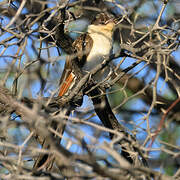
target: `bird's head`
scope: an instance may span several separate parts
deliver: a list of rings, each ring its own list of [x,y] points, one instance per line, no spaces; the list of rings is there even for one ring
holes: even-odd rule
[[[88,31],[90,33],[104,33],[102,34],[106,33],[105,34],[107,33],[111,35],[112,36],[114,28],[116,24],[115,19],[113,16],[106,13],[101,13],[99,14],[98,14],[92,22],[90,26],[89,24]]]

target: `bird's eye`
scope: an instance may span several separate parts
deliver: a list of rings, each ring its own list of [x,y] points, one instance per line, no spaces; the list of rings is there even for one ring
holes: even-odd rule
[[[104,22],[99,23],[102,25],[103,25],[107,24]]]

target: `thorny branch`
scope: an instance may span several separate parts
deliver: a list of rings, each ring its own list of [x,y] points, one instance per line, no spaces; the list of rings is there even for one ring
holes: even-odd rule
[[[23,1],[17,0],[9,1],[3,0],[0,4],[0,62],[1,82],[0,91],[0,113],[1,117],[0,124],[0,145],[1,149],[0,154],[1,178],[34,179],[40,176],[44,179],[61,179],[65,178],[74,179],[101,179],[107,177],[111,179],[178,179],[180,173],[178,160],[179,156],[179,150],[176,133],[179,123],[180,69],[178,58],[175,54],[179,52],[179,14],[175,2],[165,1],[156,2],[150,1],[151,6],[149,15],[143,8],[144,4],[148,6],[144,0],[140,0],[133,4],[129,1],[96,1],[78,0],[73,2],[65,0],[59,2],[44,0]],[[75,35],[71,36],[73,32],[73,26],[78,26],[79,20],[91,22],[94,15],[102,11],[112,13],[120,20],[114,35],[114,40],[118,50],[109,57],[105,57],[104,62],[83,77],[69,97],[59,98],[55,96],[58,90],[56,85],[60,76],[59,72],[63,69],[61,61],[65,59],[64,52],[73,57],[78,55],[73,53],[72,45]],[[76,109],[82,99],[83,93],[88,94],[100,86],[107,90],[101,96],[107,95],[111,101],[113,110],[120,126],[123,122],[123,127],[129,136],[125,137],[125,133],[98,125],[94,118],[95,114],[92,108],[82,109]],[[157,151],[165,154],[168,160],[168,165],[175,169],[169,176],[152,169],[160,166],[166,171],[166,163],[162,164],[159,159],[149,159],[150,167],[146,167],[138,164],[140,157],[137,152],[142,152],[144,157],[149,158],[149,151]],[[55,166],[49,171],[42,168],[32,170],[34,159],[40,155],[50,155],[51,158],[55,158]],[[91,77],[106,66],[111,66],[112,70],[107,79],[92,86]],[[157,136],[162,126],[168,137],[158,141],[163,145],[159,148],[146,148],[150,139]],[[130,157],[135,157],[136,162],[132,165],[121,155],[122,147],[119,141],[132,147],[126,151]],[[165,21],[164,16],[169,7],[174,7],[174,16]],[[54,128],[54,124],[59,124],[60,128],[66,126],[65,132],[69,136],[64,136]],[[117,135],[111,140],[101,139],[106,132]],[[47,142],[47,148],[38,149],[37,142],[42,144],[45,138]],[[146,104],[141,108],[136,107],[137,99]],[[139,135],[144,132],[139,144],[138,138],[134,140],[131,136]],[[69,120],[66,111],[70,109],[74,112]],[[80,149],[80,153],[72,151],[74,145]],[[160,126],[153,129],[154,118]],[[10,132],[12,128],[17,132],[14,136]],[[40,86],[40,93],[37,92],[37,81]],[[64,146],[59,143],[60,139],[66,142]],[[89,84],[93,87],[85,91]],[[99,97],[95,95],[92,100]],[[5,86],[10,86],[10,91]],[[167,89],[164,94],[162,89]],[[24,135],[27,130],[29,135]],[[152,24],[147,27],[147,23]],[[131,100],[136,103],[131,104]],[[91,134],[86,129],[90,129]]]

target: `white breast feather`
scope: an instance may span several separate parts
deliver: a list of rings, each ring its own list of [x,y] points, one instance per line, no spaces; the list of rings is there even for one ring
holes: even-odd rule
[[[89,71],[91,70],[99,64],[104,60],[105,56],[109,56],[112,48],[112,39],[101,33],[92,33],[94,34],[90,34],[90,36],[93,40],[93,45],[86,62],[83,68],[84,70]]]

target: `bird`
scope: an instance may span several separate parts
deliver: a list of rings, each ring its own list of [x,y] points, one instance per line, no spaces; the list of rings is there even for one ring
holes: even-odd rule
[[[72,46],[74,50],[74,58],[71,57],[71,55],[67,57],[63,72],[60,81],[60,86],[58,96],[60,97],[65,96],[69,96],[78,83],[85,74],[92,71],[95,67],[103,62],[105,58],[109,57],[112,53],[113,47],[113,34],[116,27],[117,21],[116,17],[115,19],[113,15],[103,12],[96,15],[96,16],[88,27],[86,33],[82,34],[73,42]],[[95,111],[99,118],[101,120],[105,127],[112,129],[120,126],[111,108],[105,93],[105,89],[99,86],[87,94],[92,99]],[[92,78],[95,83],[99,83],[106,78],[110,71],[110,67],[108,65],[92,77]],[[110,133],[111,138],[114,136]],[[92,97],[97,96],[97,99]]]

